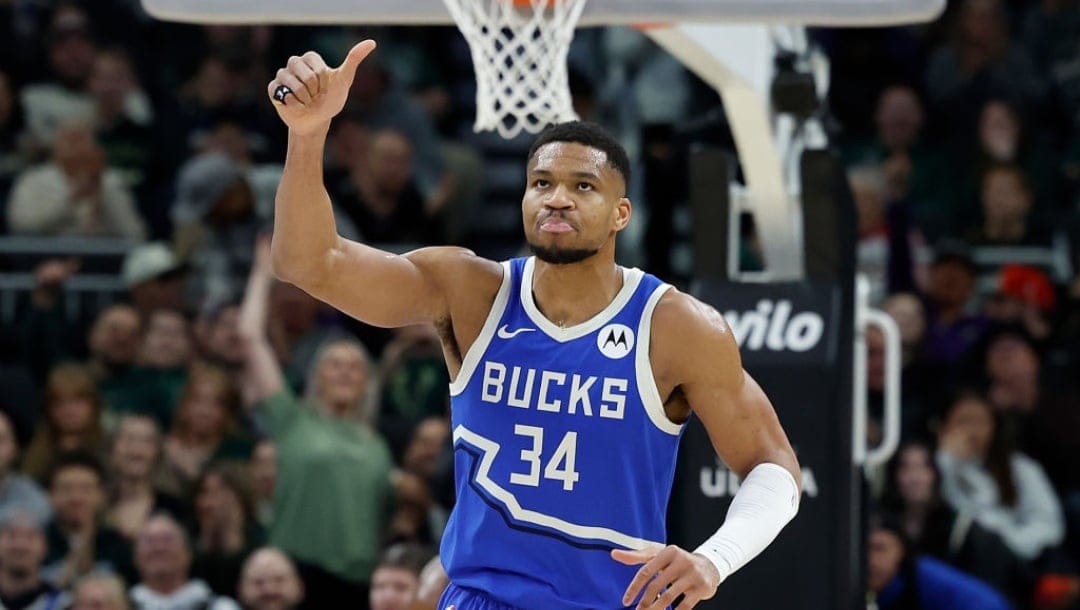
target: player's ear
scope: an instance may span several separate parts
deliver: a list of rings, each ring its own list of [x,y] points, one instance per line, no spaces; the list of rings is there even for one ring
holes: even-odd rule
[[[628,198],[622,196],[616,203],[614,211],[615,230],[620,231],[628,225],[632,216],[632,204]]]

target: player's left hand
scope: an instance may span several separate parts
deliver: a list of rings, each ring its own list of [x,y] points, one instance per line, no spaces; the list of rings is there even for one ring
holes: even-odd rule
[[[615,549],[610,553],[613,559],[627,565],[643,565],[635,576],[624,594],[622,601],[623,605],[629,605],[641,594],[637,610],[662,610],[668,608],[680,595],[685,596],[678,608],[692,608],[699,602],[713,597],[720,583],[720,575],[715,566],[704,556],[694,554],[674,545],[640,550],[627,550]]]

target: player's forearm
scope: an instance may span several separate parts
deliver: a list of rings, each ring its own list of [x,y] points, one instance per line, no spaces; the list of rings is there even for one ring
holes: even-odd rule
[[[716,566],[722,581],[762,552],[797,513],[800,496],[800,488],[793,475],[788,469],[773,463],[763,463],[753,469],[743,482],[731,503],[724,523],[719,530],[694,552],[706,557]]]
[[[323,182],[323,157],[327,134],[328,128],[311,135],[298,136],[290,132],[286,162],[275,200],[275,217],[272,247],[273,272],[286,281],[298,284],[307,281],[317,281],[339,239],[333,214],[331,201]]]

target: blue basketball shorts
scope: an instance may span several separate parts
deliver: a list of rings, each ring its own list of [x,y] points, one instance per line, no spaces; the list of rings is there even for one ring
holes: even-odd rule
[[[461,587],[451,583],[445,590],[438,603],[437,610],[519,610],[514,607],[497,601],[489,597],[483,592],[473,589]]]

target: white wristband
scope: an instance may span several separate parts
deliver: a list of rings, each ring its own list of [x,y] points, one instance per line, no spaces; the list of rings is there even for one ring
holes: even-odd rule
[[[763,551],[776,537],[783,528],[797,513],[801,494],[795,479],[787,469],[772,463],[763,463],[752,469],[740,486],[730,505],[725,521],[719,530],[694,551],[709,559],[716,567],[723,582],[729,576]]]

